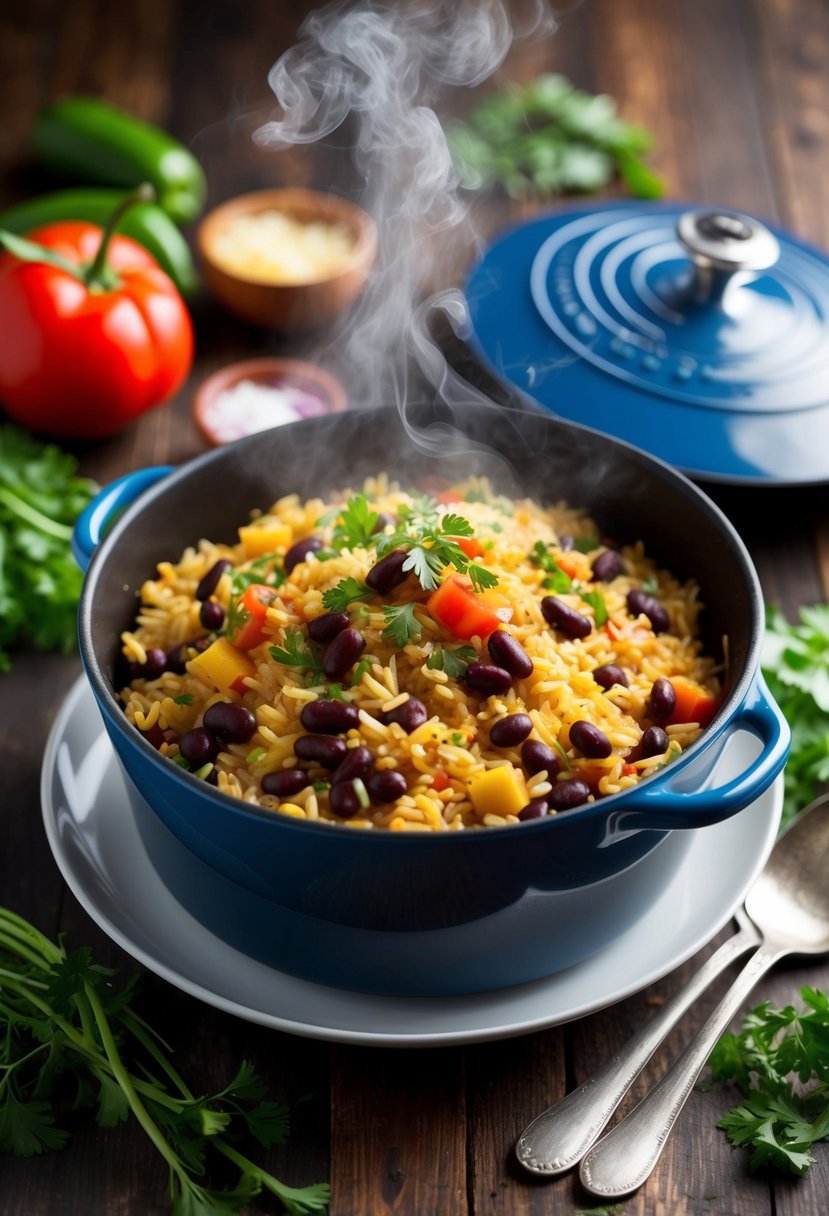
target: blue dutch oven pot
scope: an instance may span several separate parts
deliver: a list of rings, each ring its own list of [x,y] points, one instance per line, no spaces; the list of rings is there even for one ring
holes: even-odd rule
[[[265,963],[318,982],[384,993],[441,995],[493,989],[545,976],[595,953],[634,924],[672,880],[685,854],[664,842],[736,814],[763,793],[782,769],[789,745],[789,732],[759,673],[764,611],[757,577],[743,543],[717,506],[685,477],[637,449],[593,431],[531,411],[477,405],[400,415],[391,408],[296,422],[209,452],[177,470],[149,469],[125,476],[102,492],[77,523],[74,549],[86,572],[79,617],[80,653],[104,723],[125,774],[139,828],[153,863],[179,901],[214,933]],[[310,497],[357,484],[383,469],[412,487],[422,479],[484,473],[499,492],[585,506],[605,533],[622,542],[641,537],[650,554],[680,577],[700,584],[706,648],[728,662],[725,698],[715,721],[678,761],[631,790],[569,812],[505,829],[408,835],[304,821],[241,803],[167,761],[127,722],[118,700],[120,633],[133,622],[141,586],[160,560],[173,559],[202,537],[234,544],[238,525],[288,492]],[[748,732],[760,740],[756,756],[738,775],[721,783],[714,773],[723,748],[735,732]]]

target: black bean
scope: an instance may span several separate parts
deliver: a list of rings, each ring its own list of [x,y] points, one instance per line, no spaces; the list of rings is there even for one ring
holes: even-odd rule
[[[541,609],[547,623],[571,638],[584,638],[590,634],[593,626],[591,620],[574,609],[555,596],[546,596],[541,602]]]
[[[629,681],[624,671],[617,665],[612,663],[603,665],[595,669],[592,674],[595,681],[606,690],[608,690],[615,685],[629,686]]]
[[[585,782],[578,779],[571,779],[555,783],[551,791],[546,797],[551,807],[557,811],[566,811],[581,805],[587,801],[591,793],[590,788]]]
[[[263,792],[276,797],[285,798],[297,794],[309,784],[308,776],[303,770],[296,768],[292,769],[285,769],[269,773],[264,776],[261,783]]]
[[[368,571],[365,581],[367,586],[380,595],[384,595],[404,581],[408,576],[409,571],[402,568],[409,556],[408,550],[396,549],[383,558]]]
[[[206,601],[215,591],[224,571],[232,566],[231,560],[219,559],[202,578],[196,589],[195,598],[200,601]]]
[[[301,723],[310,733],[336,735],[357,727],[359,723],[358,709],[352,704],[332,699],[330,700],[320,699],[307,703],[303,708],[300,715]]]
[[[241,705],[228,702],[217,702],[206,710],[203,717],[204,726],[215,735],[229,743],[243,743],[248,741],[256,731],[256,719],[252,711]]]
[[[590,722],[583,720],[578,720],[571,725],[569,733],[571,745],[581,752],[585,757],[594,758],[606,758],[612,753],[612,745],[604,732]]]
[[[512,686],[512,677],[509,671],[499,666],[483,662],[479,660],[468,666],[462,680],[473,690],[487,696],[504,693]]]
[[[547,798],[539,796],[530,800],[518,814],[518,820],[525,821],[545,817],[548,813],[549,807],[549,803]]]
[[[641,759],[664,754],[668,747],[669,741],[667,734],[661,727],[653,725],[647,728],[642,735],[639,748]]]
[[[670,680],[664,677],[658,677],[652,685],[648,706],[650,715],[660,721],[666,721],[671,717],[676,707],[676,693],[673,685]]]
[[[546,771],[549,779],[553,779],[562,767],[561,759],[554,750],[539,740],[529,739],[523,744],[521,751],[522,764],[530,777],[541,771]]]
[[[407,734],[411,734],[415,729],[427,721],[429,715],[426,706],[417,698],[410,695],[408,699],[393,709],[383,712],[380,716],[384,724],[397,723]]]
[[[354,628],[347,628],[340,632],[333,640],[327,648],[323,661],[323,671],[326,677],[331,680],[339,680],[345,675],[357,660],[365,648],[366,642],[362,635]]]
[[[607,549],[594,559],[591,567],[594,581],[609,582],[625,571],[623,559],[617,551],[612,549]]]
[[[333,813],[342,818],[351,818],[363,809],[361,801],[353,780],[332,786],[329,795],[329,804]]]
[[[209,638],[205,636],[179,644],[170,651],[167,656],[166,669],[176,674],[183,674],[186,669],[186,662],[197,653],[204,651],[209,644]]]
[[[182,756],[192,765],[198,768],[214,759],[219,750],[218,741],[210,731],[202,727],[197,727],[185,733],[182,737],[179,745]]]
[[[657,599],[640,589],[632,589],[627,596],[627,610],[633,616],[646,615],[655,633],[665,632],[669,626],[669,616],[667,610]]]
[[[504,629],[496,629],[489,637],[487,645],[490,656],[497,665],[506,670],[516,678],[527,678],[533,673],[533,662],[519,642]]]
[[[408,788],[405,776],[397,770],[389,769],[373,773],[366,782],[366,787],[372,802],[380,804],[391,803],[406,793]]]
[[[383,533],[388,527],[397,525],[397,518],[393,515],[386,512],[380,512],[377,516],[377,520],[371,534]]]
[[[366,746],[359,746],[348,750],[346,756],[334,772],[332,778],[332,784],[337,785],[345,781],[352,781],[358,778],[365,781],[374,767],[374,755]]]
[[[202,605],[199,616],[200,622],[204,628],[213,631],[220,629],[224,622],[225,616],[224,610],[220,604],[213,600],[206,600]]]
[[[314,734],[301,736],[295,741],[294,749],[296,756],[300,759],[313,762],[325,768],[334,769],[342,762],[348,750],[345,741],[340,738],[328,735]]]
[[[147,680],[153,680],[159,677],[167,668],[167,654],[161,649],[154,646],[146,650],[146,659],[144,663],[130,664],[130,673],[132,678],[143,678]]]
[[[290,574],[297,565],[305,561],[310,554],[323,548],[323,543],[318,537],[310,536],[294,543],[286,552],[283,565],[286,574]]]
[[[326,643],[331,641],[349,625],[349,616],[346,611],[325,613],[311,620],[308,625],[308,633],[312,640],[321,643]]]
[[[528,715],[521,713],[505,716],[493,724],[490,730],[490,740],[493,746],[500,748],[509,748],[514,747],[526,740],[532,729],[532,722]]]

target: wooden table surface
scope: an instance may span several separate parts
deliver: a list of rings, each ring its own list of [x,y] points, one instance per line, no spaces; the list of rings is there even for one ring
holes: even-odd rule
[[[655,1004],[682,985],[711,947],[651,988],[570,1025],[485,1045],[409,1051],[327,1044],[262,1028],[203,1004],[149,973],[143,983],[138,1008],[165,1033],[184,1075],[218,1087],[248,1057],[293,1111],[293,1131],[288,1144],[265,1157],[275,1172],[296,1185],[331,1178],[333,1216],[526,1216],[596,1207],[571,1175],[549,1184],[530,1181],[513,1162],[514,1138],[534,1115],[588,1075],[650,1015]],[[618,97],[624,116],[652,128],[659,148],[652,161],[672,196],[743,208],[782,223],[800,237],[829,248],[829,11],[814,0],[626,0],[588,0],[564,12],[556,36],[511,57],[506,72],[517,77],[557,68],[583,87]],[[292,42],[307,5],[248,0],[245,4],[163,0],[116,6],[101,0],[16,0],[0,26],[0,206],[42,187],[29,164],[29,129],[37,107],[65,92],[91,92],[162,124],[195,149],[207,169],[212,203],[246,189],[318,178],[324,170],[314,156],[277,156],[254,146],[249,135],[271,108],[267,69]],[[79,659],[25,652],[0,680],[4,796],[0,821],[0,899],[47,931],[67,933],[69,945],[94,944],[100,959],[131,972],[133,961],[105,938],[67,891],[48,849],[40,820],[39,781],[43,749],[57,708],[80,672]],[[745,1153],[733,1151],[715,1124],[726,1107],[726,1094],[694,1092],[654,1177],[621,1207],[626,1215],[824,1216],[829,1202],[829,1153],[819,1145],[817,1165],[800,1181],[749,1175]],[[167,1211],[164,1168],[136,1125],[105,1132],[84,1121],[66,1150],[36,1160],[0,1160],[0,1208],[6,1216],[158,1216]],[[751,549],[767,596],[788,614],[829,594],[829,509],[824,488],[792,490],[722,488],[713,490]],[[189,416],[194,390],[207,372],[234,359],[259,353],[292,351],[298,345],[246,328],[201,294],[193,303],[198,348],[192,377],[171,406],[151,413],[115,439],[79,450],[83,471],[101,482],[150,463],[185,461],[204,449]],[[755,997],[787,1003],[803,982],[829,988],[829,966],[779,970],[761,983]],[[722,980],[675,1032],[642,1083],[653,1081],[725,988]],[[484,230],[495,233],[520,211],[490,200],[479,211]]]

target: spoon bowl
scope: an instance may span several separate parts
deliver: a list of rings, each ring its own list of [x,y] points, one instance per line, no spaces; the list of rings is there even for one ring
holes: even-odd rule
[[[829,795],[823,795],[797,816],[780,836],[765,867],[746,897],[744,909],[767,943],[777,943],[788,952],[802,955],[829,954],[829,881],[826,876],[829,857]]]

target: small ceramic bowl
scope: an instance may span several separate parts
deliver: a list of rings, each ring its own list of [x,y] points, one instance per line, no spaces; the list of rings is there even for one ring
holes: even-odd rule
[[[209,444],[216,446],[292,421],[343,411],[349,406],[344,388],[332,375],[312,363],[287,358],[265,357],[230,364],[213,373],[198,387],[193,404],[194,422]]]
[[[377,244],[375,225],[370,216],[355,204],[337,195],[306,188],[280,188],[263,190],[235,197],[215,208],[200,223],[196,236],[206,286],[229,311],[252,325],[284,331],[304,330],[328,321],[354,302],[362,290],[375,260]],[[256,216],[271,212],[278,212],[305,225],[315,223],[345,227],[351,238],[351,246],[337,262],[337,269],[306,281],[280,281],[275,270],[274,279],[263,279],[260,275],[232,269],[220,251],[222,239],[229,225],[246,216]]]

